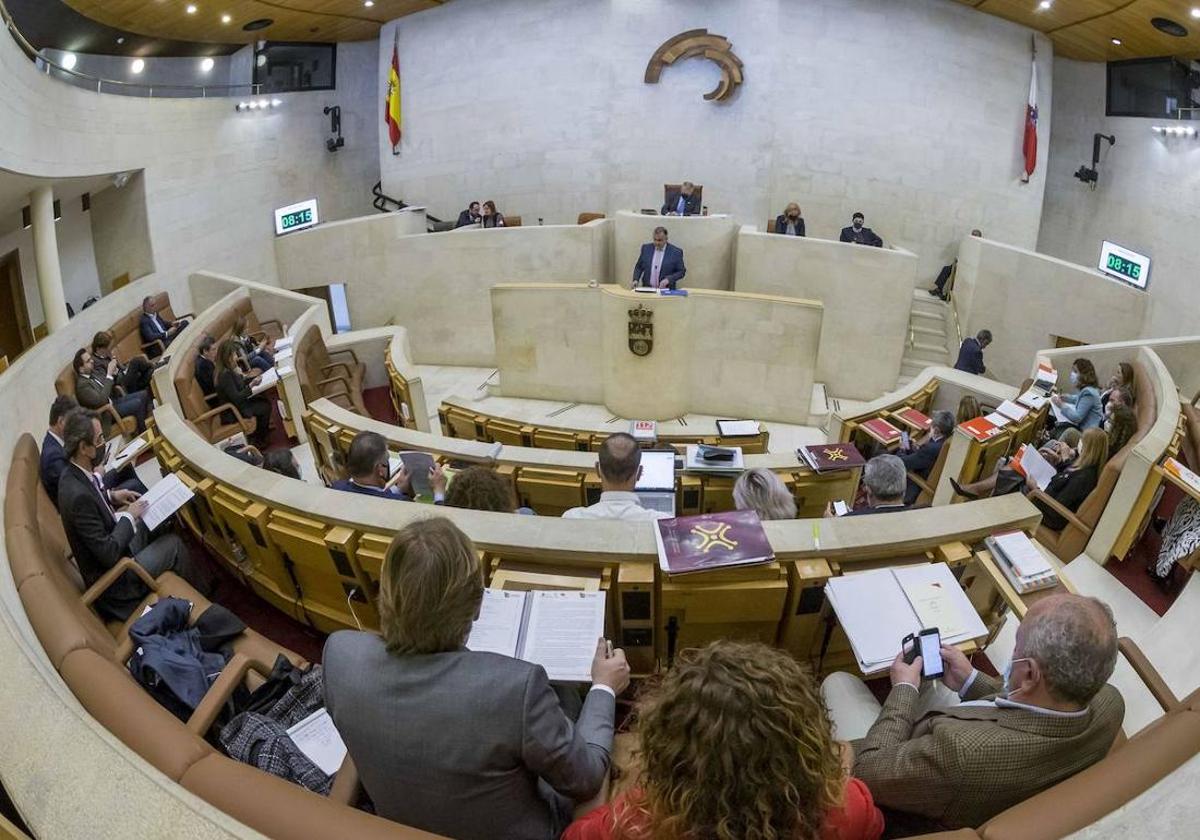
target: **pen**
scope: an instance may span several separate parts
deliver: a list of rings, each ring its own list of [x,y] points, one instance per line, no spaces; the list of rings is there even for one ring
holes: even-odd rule
[[[820,550],[820,526],[818,522],[814,522],[812,528],[813,538],[815,549]]]

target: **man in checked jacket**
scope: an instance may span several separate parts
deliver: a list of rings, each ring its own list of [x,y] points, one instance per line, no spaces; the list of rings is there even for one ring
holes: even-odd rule
[[[1111,609],[1099,600],[1076,595],[1057,595],[1038,600],[1018,627],[1014,655],[1002,683],[977,671],[959,649],[942,645],[944,691],[933,683],[921,688],[922,658],[906,665],[902,653],[891,666],[891,690],[881,709],[862,683],[845,673],[831,675],[822,687],[839,739],[853,741],[853,775],[867,784],[877,804],[895,814],[897,820],[946,829],[980,826],[993,816],[1092,765],[1107,754],[1122,724],[1125,705],[1118,691],[1108,683],[1117,657],[1117,635]],[[866,729],[874,708],[879,712]]]

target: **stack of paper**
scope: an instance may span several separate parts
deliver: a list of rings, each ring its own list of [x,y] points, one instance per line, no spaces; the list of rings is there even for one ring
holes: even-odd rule
[[[258,384],[252,387],[252,394],[257,395],[274,387],[278,383],[279,375],[276,368],[270,368],[260,376]]]
[[[142,520],[148,529],[152,531],[191,499],[194,494],[175,474],[169,474],[159,481],[146,493],[142,495],[140,500],[146,502],[148,506],[142,516]]]
[[[719,435],[723,437],[752,436],[757,436],[760,432],[760,426],[757,420],[717,420],[716,423]]]
[[[1017,592],[1023,594],[1056,586],[1058,582],[1057,574],[1041,548],[1020,531],[996,535],[986,538],[985,542],[1003,573]]]
[[[1041,454],[1036,448],[1029,444],[1024,444],[1017,452],[1009,465],[1022,475],[1031,478],[1040,490],[1045,490],[1052,479],[1057,475],[1057,471]]]
[[[1048,397],[1032,388],[1019,396],[1017,402],[1033,410],[1040,410],[1048,401]]]
[[[282,351],[291,349],[294,337],[290,335],[286,335],[274,341],[274,348],[277,355]]]
[[[987,630],[948,566],[941,563],[855,573],[833,578],[826,584],[825,592],[848,638],[858,664],[865,676],[885,670],[900,652],[904,636],[930,628],[938,628],[944,644],[955,644],[987,636]]]
[[[1005,400],[997,407],[997,412],[1015,422],[1023,421],[1029,413],[1030,409],[1020,405],[1012,400]]]
[[[1013,422],[1011,418],[997,411],[984,416],[986,417],[983,418],[997,428],[1001,428]]]

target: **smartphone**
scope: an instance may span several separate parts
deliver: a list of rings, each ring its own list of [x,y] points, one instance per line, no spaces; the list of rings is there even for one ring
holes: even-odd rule
[[[901,448],[906,450],[910,448],[911,444],[911,439],[909,433],[905,431],[901,431]]]
[[[849,513],[849,508],[846,502],[842,500],[835,500],[833,503],[833,509],[835,516],[841,517]]]
[[[905,637],[902,643],[905,663],[911,664],[919,654],[923,658],[922,677],[930,679],[938,678],[943,675],[944,667],[940,652],[941,642],[939,628],[925,628],[918,634],[911,634]]]

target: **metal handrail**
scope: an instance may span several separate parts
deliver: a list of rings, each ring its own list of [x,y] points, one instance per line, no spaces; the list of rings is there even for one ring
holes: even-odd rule
[[[261,94],[262,83],[250,83],[238,85],[198,85],[158,84],[122,81],[94,76],[67,68],[49,58],[34,47],[19,30],[3,0],[0,0],[0,19],[20,48],[46,75],[51,75],[51,69],[57,70],[64,74],[91,83],[95,83],[95,91],[100,93],[105,85],[119,89],[147,89],[147,98],[154,98],[154,90],[189,91],[198,94],[200,98],[207,98],[209,91],[225,90],[227,95],[236,90],[245,90],[253,97]]]

